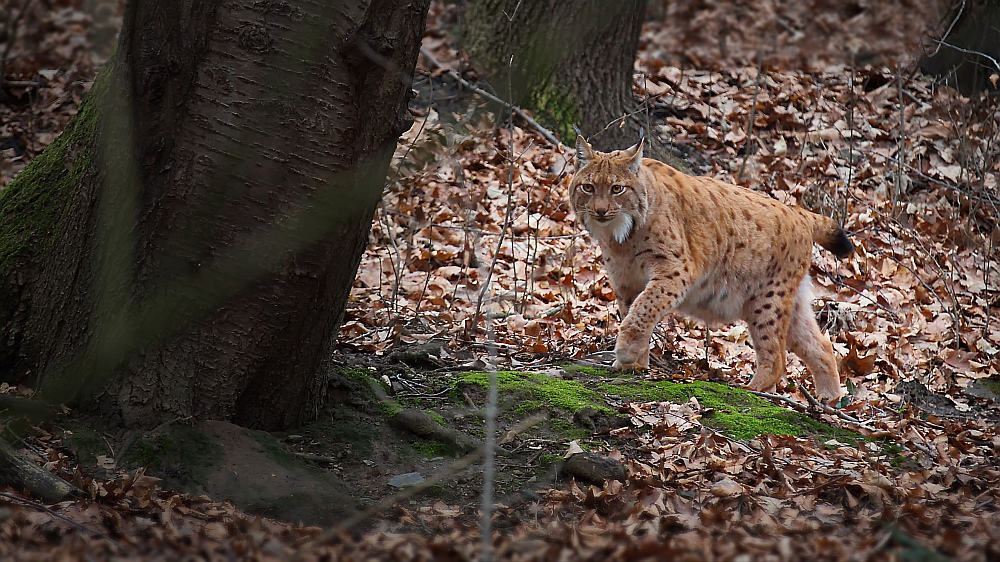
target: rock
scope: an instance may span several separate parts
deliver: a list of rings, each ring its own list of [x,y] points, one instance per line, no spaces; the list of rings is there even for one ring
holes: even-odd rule
[[[574,421],[577,426],[583,427],[594,433],[605,433],[615,428],[627,427],[630,423],[629,418],[605,414],[592,407],[588,406],[583,408],[574,414]]]
[[[563,471],[579,480],[598,485],[614,480],[625,483],[626,475],[624,467],[620,462],[605,455],[593,452],[583,452],[572,456],[564,463]]]
[[[391,362],[401,363],[416,367],[440,367],[444,365],[440,358],[447,343],[439,340],[432,340],[432,341],[402,349],[396,350],[392,352],[387,356],[387,360]]]
[[[388,482],[389,485],[397,488],[402,488],[412,486],[420,483],[425,480],[419,472],[411,472],[393,476]]]

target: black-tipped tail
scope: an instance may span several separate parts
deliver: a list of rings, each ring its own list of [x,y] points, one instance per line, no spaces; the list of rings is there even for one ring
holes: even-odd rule
[[[823,246],[838,258],[845,258],[851,255],[854,251],[855,247],[852,241],[849,239],[845,230],[841,228],[839,228],[836,233],[830,238],[829,243]]]
[[[820,216],[816,216],[815,226],[813,236],[815,242],[832,253],[838,258],[845,258],[851,255],[855,249],[854,245],[847,235],[846,231],[842,228],[833,220],[827,217]]]

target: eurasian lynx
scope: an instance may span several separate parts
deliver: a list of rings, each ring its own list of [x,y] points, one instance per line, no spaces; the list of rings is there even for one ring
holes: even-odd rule
[[[748,386],[755,390],[771,390],[785,377],[785,346],[800,357],[814,377],[816,393],[828,401],[843,395],[832,345],[819,329],[813,312],[809,272],[813,241],[842,258],[850,255],[855,247],[833,219],[780,203],[764,195],[711,178],[688,176],[661,162],[642,158],[642,141],[627,150],[604,153],[596,151],[581,137],[577,138],[576,171],[570,186],[571,205],[580,221],[601,246],[607,271],[623,318],[615,347],[616,369],[648,369],[649,341],[656,323],[671,309],[711,323],[746,320],[757,357],[757,370]]]

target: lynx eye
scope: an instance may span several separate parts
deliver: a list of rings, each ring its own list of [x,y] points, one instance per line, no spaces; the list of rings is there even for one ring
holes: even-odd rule
[[[626,186],[616,184],[611,187],[611,193],[617,195],[622,193],[626,190]]]
[[[579,184],[579,189],[583,192],[587,194],[591,194],[594,193],[594,186],[591,184]]]

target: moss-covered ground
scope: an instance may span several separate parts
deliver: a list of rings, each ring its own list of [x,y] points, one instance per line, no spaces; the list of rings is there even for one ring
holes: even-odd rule
[[[609,414],[614,412],[599,393],[586,387],[577,381],[556,378],[547,374],[515,371],[497,371],[496,376],[498,391],[505,393],[520,393],[529,397],[529,401],[521,404],[521,409],[534,410],[541,406],[539,401],[571,413],[577,412],[588,406]],[[465,372],[458,375],[458,381],[485,387],[489,384],[489,372]]]
[[[824,440],[833,438],[843,442],[853,442],[860,438],[859,434],[822,423],[804,414],[775,405],[743,389],[718,383],[699,381],[687,382],[653,381],[623,378],[620,373],[583,366],[573,365],[564,369],[573,379],[559,378],[548,374],[512,371],[500,371],[496,373],[498,389],[502,394],[516,394],[520,396],[518,412],[534,411],[544,407],[555,408],[573,414],[587,407],[605,414],[614,414],[617,410],[612,406],[624,402],[668,402],[683,403],[694,397],[705,410],[701,422],[733,438],[747,440],[762,434],[775,434],[796,436],[814,435]],[[465,372],[458,375],[458,381],[485,387],[488,383],[488,372]],[[562,429],[575,435],[573,424],[565,423]]]

